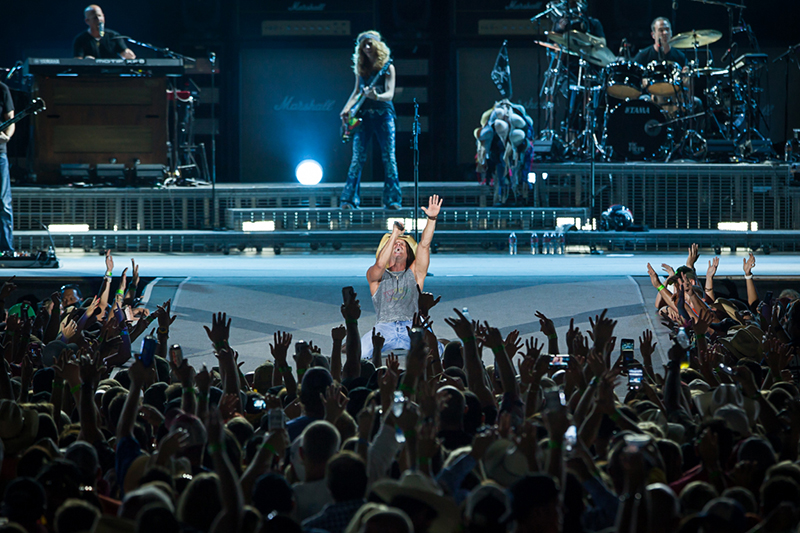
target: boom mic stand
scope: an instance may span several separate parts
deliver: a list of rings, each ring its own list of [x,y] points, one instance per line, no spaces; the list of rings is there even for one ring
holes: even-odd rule
[[[415,111],[412,129],[412,149],[414,153],[413,163],[414,173],[414,203],[413,220],[414,238],[419,243],[418,215],[419,207],[419,136],[420,130],[419,105],[415,97],[414,102]]]

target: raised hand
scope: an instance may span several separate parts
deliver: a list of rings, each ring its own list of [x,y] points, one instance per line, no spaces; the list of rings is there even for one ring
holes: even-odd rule
[[[641,334],[643,335],[639,337],[640,349],[645,366],[651,365],[652,355],[654,353],[657,343],[653,342],[653,332],[648,329]]]
[[[745,275],[752,275],[752,269],[756,266],[756,261],[753,253],[751,251],[747,259],[743,259],[743,269]]]
[[[418,302],[419,314],[422,316],[428,316],[431,308],[438,304],[441,299],[441,295],[435,299],[432,293],[427,292],[423,292],[417,284],[418,296],[419,294]]]
[[[349,399],[342,391],[340,385],[330,384],[324,394],[320,392],[320,397],[323,404],[325,415],[325,420],[335,423],[345,410],[348,403],[349,403]]]
[[[204,328],[210,341],[215,348],[220,349],[227,345],[229,337],[231,319],[228,319],[226,313],[220,312],[216,314],[212,314],[212,325],[211,329],[204,325]],[[159,325],[162,319],[159,315]]]
[[[595,316],[594,320],[590,317],[589,321],[592,329],[592,334],[595,345],[600,349],[604,349],[611,339],[617,321],[606,318],[607,309],[604,309],[601,314]]]
[[[442,204],[443,200],[437,195],[431,195],[429,199],[428,207],[426,208],[421,206],[421,208],[429,218],[433,218],[437,217],[440,211]]]
[[[399,357],[392,352],[387,355],[386,365],[389,370],[393,372],[399,377],[400,372],[400,368]]]
[[[296,352],[294,357],[298,368],[310,368],[313,358],[310,348],[308,343],[304,341],[297,341],[295,348]]]
[[[80,357],[80,370],[79,370],[81,382],[84,384],[96,385],[100,380],[105,367],[105,366],[98,352],[91,357],[86,355]]]
[[[699,246],[696,244],[692,244],[688,250],[688,258],[687,256],[686,266],[693,269],[696,262],[699,256]]]
[[[131,287],[135,289],[138,285],[139,281],[139,265],[136,264],[134,259],[132,257],[131,261],[132,265],[132,272]]]
[[[450,326],[460,339],[465,339],[477,336],[471,322],[465,318],[463,314],[459,310],[454,308],[453,310],[456,314],[458,318],[453,318],[451,317],[445,318],[445,323]]]
[[[674,268],[669,265],[665,263],[662,263],[661,268],[662,266],[662,270],[664,270],[668,277],[675,275],[675,271]]]
[[[167,331],[171,325],[176,320],[177,315],[170,316],[171,310],[171,298],[157,308],[158,328],[161,331]],[[230,320],[228,320],[225,338],[224,340],[227,341],[229,329]],[[211,338],[211,334],[206,326],[204,327]],[[214,319],[212,314],[212,330],[213,328]],[[220,334],[224,332],[221,329]],[[220,313],[224,318],[224,314]],[[214,342],[212,338],[212,343]]]
[[[509,357],[509,360],[513,358],[515,354],[519,352],[523,346],[522,340],[520,340],[519,335],[520,335],[519,331],[515,329],[510,332],[507,336],[504,342],[504,346]]]
[[[196,372],[186,359],[182,360],[180,365],[176,365],[171,358],[168,358],[168,362],[173,373],[184,387],[193,387]]]
[[[648,273],[653,287],[658,289],[658,287],[662,285],[657,273],[655,271],[652,266],[648,262],[647,267]]]
[[[352,298],[350,298],[341,305],[341,311],[342,315],[346,322],[349,320],[359,320],[361,313],[360,303],[358,299],[356,299],[356,293],[353,293]]]
[[[719,264],[719,257],[715,256],[713,259],[708,261],[708,267],[706,275],[709,278],[713,278],[717,271]]]
[[[542,313],[536,310],[535,315],[539,320],[540,330],[544,335],[548,336],[556,334],[556,330],[553,321],[547,317]],[[570,323],[571,327],[572,327],[572,322]]]
[[[292,335],[287,332],[277,331],[279,332],[274,333],[274,344],[269,344],[270,350],[275,362],[276,366],[285,366],[287,358],[288,349],[292,341]]]
[[[3,284],[0,288],[0,301],[5,301],[10,295],[13,291],[17,289],[17,287],[14,283],[15,276],[13,276],[5,282]]]
[[[340,325],[331,329],[331,333],[332,339],[340,342],[344,340],[346,336],[346,329],[344,325]]]
[[[112,254],[110,249],[108,249],[105,253],[105,258],[106,272],[109,273],[109,272],[113,272],[114,264]]]
[[[539,340],[533,337],[531,337],[525,341],[526,352],[524,355],[524,359],[531,359],[535,360],[539,358],[543,349],[544,349],[544,343],[539,347]]]

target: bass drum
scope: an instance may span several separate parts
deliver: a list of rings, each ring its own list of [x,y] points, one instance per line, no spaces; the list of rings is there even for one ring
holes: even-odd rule
[[[606,146],[611,148],[611,158],[618,160],[655,160],[662,157],[662,150],[666,145],[668,139],[665,113],[655,104],[646,100],[629,100],[620,104],[609,113],[606,126]]]

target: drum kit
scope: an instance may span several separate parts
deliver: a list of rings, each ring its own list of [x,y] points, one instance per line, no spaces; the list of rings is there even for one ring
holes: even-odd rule
[[[757,100],[746,87],[750,87],[751,78],[758,66],[730,62],[726,68],[714,68],[711,64],[707,46],[721,39],[722,33],[715,30],[695,30],[674,35],[670,41],[671,47],[694,53],[686,68],[669,61],[656,61],[644,66],[631,60],[625,39],[618,58],[605,44],[605,40],[576,29],[567,29],[561,33],[547,32],[548,41],[535,41],[539,45],[548,49],[550,64],[543,79],[541,94],[544,98],[544,121],[541,139],[558,143],[566,158],[589,159],[598,154],[606,160],[651,161],[669,161],[677,158],[698,160],[706,158],[707,139],[722,139],[739,145],[754,134],[760,135],[753,125],[758,115]],[[557,131],[556,114],[564,111],[564,120]]]

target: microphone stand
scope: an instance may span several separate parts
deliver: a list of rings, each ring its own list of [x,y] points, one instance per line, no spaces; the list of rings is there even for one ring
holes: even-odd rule
[[[414,98],[414,105],[415,111],[412,129],[412,149],[414,153],[413,161],[414,173],[413,171],[414,181],[414,212],[413,220],[414,238],[419,243],[418,217],[419,207],[419,136],[420,130],[419,105],[416,98]]]
[[[217,130],[215,120],[215,109],[219,100],[215,90],[216,58],[215,52],[209,52],[209,59],[211,66],[211,85],[212,99],[216,100],[211,102],[211,117],[212,137],[211,141],[212,175],[212,197],[211,201],[212,211],[212,229],[217,230],[216,191],[216,136]]]
[[[800,65],[794,55],[800,48],[800,42],[798,44],[791,46],[782,54],[771,62],[775,63],[782,60],[786,61],[785,82],[785,92],[786,96],[784,108],[785,134],[785,140],[790,141],[789,112],[789,75],[790,67],[792,63],[800,68]]]

